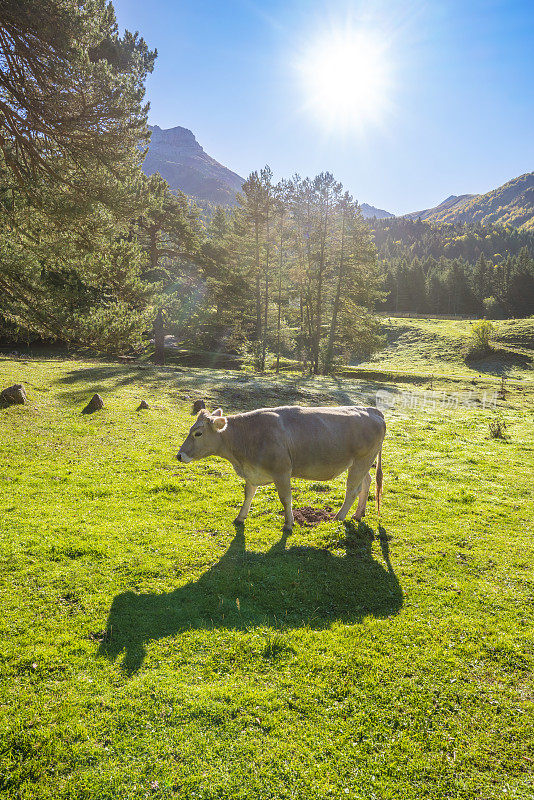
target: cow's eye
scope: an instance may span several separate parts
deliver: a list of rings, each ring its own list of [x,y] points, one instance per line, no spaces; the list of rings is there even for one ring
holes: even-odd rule
[[[203,432],[201,431],[196,431],[194,434],[195,437],[199,437],[201,436]]]

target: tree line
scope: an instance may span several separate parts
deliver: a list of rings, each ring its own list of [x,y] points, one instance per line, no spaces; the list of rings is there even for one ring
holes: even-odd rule
[[[390,220],[373,220],[371,224],[387,296],[381,308],[391,313],[401,312],[501,317],[523,317],[534,313],[534,236],[532,232],[492,225],[435,224],[401,218]]]

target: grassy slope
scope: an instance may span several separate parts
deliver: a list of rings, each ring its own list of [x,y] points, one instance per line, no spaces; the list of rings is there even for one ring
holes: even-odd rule
[[[494,356],[468,366],[463,359],[463,351],[469,339],[472,322],[468,320],[436,320],[424,318],[396,318],[392,316],[383,318],[383,332],[387,335],[388,346],[374,356],[372,360],[361,366],[387,370],[394,370],[440,376],[463,377],[473,379],[480,377],[491,380],[502,375],[513,380],[532,379],[534,363],[534,319],[504,321],[495,323]]]
[[[378,529],[374,506],[361,530],[330,522],[282,540],[278,501],[270,488],[259,491],[243,538],[230,524],[241,501],[242,485],[227,463],[214,459],[183,467],[172,459],[191,422],[187,397],[206,395],[230,410],[280,401],[347,402],[370,399],[376,386],[340,380],[261,379],[214,371],[141,370],[123,365],[0,361],[0,384],[22,380],[28,388],[29,405],[0,412],[2,473],[0,477],[0,795],[15,798],[329,798],[530,798],[534,790],[533,638],[534,550],[532,535],[533,397],[525,386],[512,391],[500,411],[509,423],[509,441],[487,439],[487,421],[494,411],[462,409],[388,417],[382,524],[391,540],[370,538]],[[295,505],[341,504],[344,483],[340,477],[330,485],[296,482]],[[106,409],[91,417],[80,417],[81,403],[97,389],[105,395]],[[152,409],[139,415],[133,410],[142,396]]]

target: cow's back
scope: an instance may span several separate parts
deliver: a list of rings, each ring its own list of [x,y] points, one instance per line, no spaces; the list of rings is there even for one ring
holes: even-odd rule
[[[373,460],[386,432],[382,414],[377,409],[352,406],[338,407],[309,408],[291,407],[280,409],[280,421],[286,433],[293,467],[292,472],[297,477],[328,478],[341,473],[355,460],[365,458],[371,451]]]
[[[250,464],[258,464],[268,471],[279,472],[288,470],[296,477],[327,480],[343,472],[356,460],[362,459],[372,461],[384,438],[385,426],[383,415],[376,408],[351,406],[311,408],[298,406],[284,406],[270,409],[260,409],[231,417],[236,436],[235,440],[244,460]]]

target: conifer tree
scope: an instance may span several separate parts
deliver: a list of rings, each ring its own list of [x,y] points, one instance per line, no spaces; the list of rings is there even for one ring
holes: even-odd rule
[[[26,3],[6,2],[0,7],[0,173],[2,189],[0,208],[0,235],[4,258],[0,266],[0,289],[4,297],[0,313],[27,332],[93,345],[102,320],[107,319],[115,335],[114,348],[120,349],[138,338],[148,294],[140,279],[143,256],[133,240],[128,247],[119,244],[129,225],[147,202],[140,183],[142,151],[148,137],[143,83],[156,57],[137,34],[118,35],[113,8],[100,0],[30,0]],[[103,332],[102,341],[109,348],[112,338]],[[132,319],[137,319],[137,331],[132,333]]]

